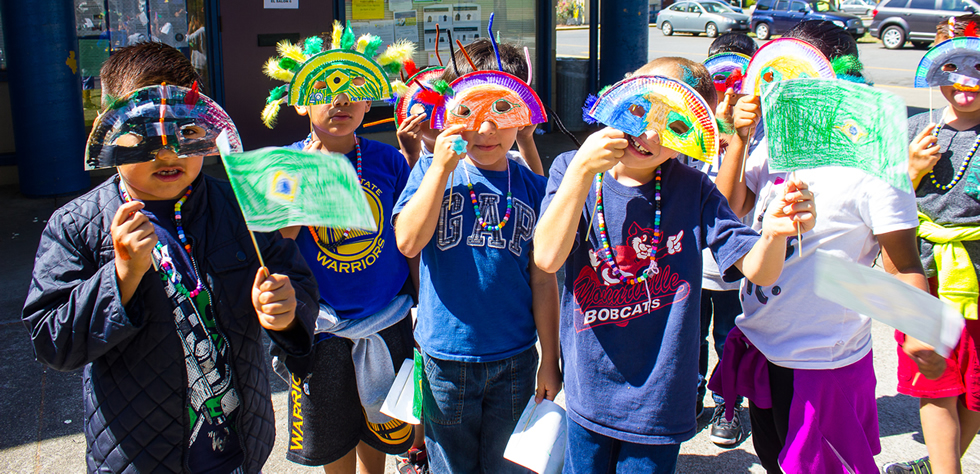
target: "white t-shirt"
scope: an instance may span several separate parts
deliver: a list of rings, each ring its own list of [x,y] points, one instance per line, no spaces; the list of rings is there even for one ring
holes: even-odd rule
[[[756,347],[774,364],[792,369],[828,369],[844,367],[863,358],[871,349],[871,323],[868,317],[821,298],[814,293],[815,253],[819,252],[870,266],[880,250],[875,235],[918,227],[915,195],[900,191],[880,180],[855,169],[838,166],[797,171],[797,177],[807,183],[813,193],[817,210],[816,227],[804,235],[801,256],[794,237],[788,240],[787,256],[782,272],[774,286],[758,287],[744,279],[740,294],[744,313],[736,319],[736,324]],[[771,173],[767,167],[768,144],[764,140],[750,156],[745,173],[746,184],[757,196],[752,228],[761,231],[763,217],[770,202],[778,196],[789,173]]]

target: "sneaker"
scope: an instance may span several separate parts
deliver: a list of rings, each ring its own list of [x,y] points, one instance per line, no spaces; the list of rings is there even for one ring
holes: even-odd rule
[[[885,474],[931,474],[932,472],[928,456],[909,462],[898,462],[886,464],[883,468]]]
[[[704,407],[703,396],[697,400],[696,405],[696,419],[700,419],[704,412]]]
[[[740,410],[736,408],[731,421],[726,420],[725,415],[725,407],[723,404],[715,407],[714,412],[714,416],[710,432],[710,440],[715,444],[719,446],[726,447],[737,444],[741,437],[742,433],[740,419]]]
[[[427,457],[427,453],[425,449],[411,448],[409,451],[396,457],[397,472],[400,474],[429,474]]]

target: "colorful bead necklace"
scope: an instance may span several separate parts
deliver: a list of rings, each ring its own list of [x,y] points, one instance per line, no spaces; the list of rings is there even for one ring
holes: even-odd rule
[[[483,230],[494,232],[502,229],[508,222],[512,212],[511,174],[510,169],[510,163],[508,158],[507,165],[507,170],[508,188],[506,196],[506,209],[504,218],[497,225],[489,225],[481,214],[477,197],[470,179],[466,163],[462,163],[467,182],[467,186],[478,222]]]
[[[661,169],[658,165],[655,176],[655,208],[654,231],[654,241],[652,245],[649,258],[650,264],[638,277],[624,275],[615,262],[615,257],[608,238],[603,210],[602,189],[603,173],[597,174],[596,205],[596,213],[602,249],[598,252],[610,268],[613,275],[623,283],[633,285],[644,282],[650,275],[658,273],[656,262],[657,248],[661,240],[660,224],[661,220]]]
[[[980,148],[980,134],[978,134],[977,139],[957,171],[953,179],[947,185],[940,185],[937,181],[934,173],[931,169],[928,176],[931,182],[936,188],[942,191],[947,191],[953,188],[963,176],[978,148]],[[933,129],[932,135],[938,139],[939,130],[945,125],[941,123]]]
[[[358,184],[361,185],[362,181],[362,152],[359,143],[359,139],[355,136],[354,136],[356,156],[356,172],[358,180]],[[352,230],[351,228],[346,228],[341,239],[330,246],[335,248],[338,246],[348,238]],[[307,226],[315,242],[319,244],[320,243],[320,239],[314,226]],[[304,144],[310,142],[312,134],[304,142]]]
[[[174,283],[176,288],[187,298],[194,298],[204,289],[202,280],[199,274],[195,276],[198,278],[194,290],[188,290],[177,278],[177,272],[171,261],[160,261],[160,268],[165,274],[168,280]],[[191,246],[185,235],[182,224],[181,208],[192,192],[193,187],[189,185],[186,192],[174,205],[174,216],[178,237],[192,264],[194,267],[194,262],[191,250]],[[126,190],[124,184],[120,181],[119,188],[121,196],[125,202],[131,202],[133,200]],[[163,255],[163,249],[164,245],[158,240],[154,248],[159,255]]]

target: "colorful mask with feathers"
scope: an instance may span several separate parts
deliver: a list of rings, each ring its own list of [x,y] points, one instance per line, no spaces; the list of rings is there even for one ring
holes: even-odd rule
[[[730,88],[736,90],[740,89],[743,77],[750,60],[749,56],[743,54],[732,52],[715,54],[706,59],[703,63],[710,73],[717,91],[723,93]]]
[[[927,51],[917,67],[914,87],[952,86],[958,90],[973,91],[980,91],[980,38],[961,36],[944,41]]]
[[[410,60],[415,50],[415,44],[407,41],[398,41],[376,56],[382,38],[368,34],[356,38],[348,22],[346,29],[336,21],[333,28],[331,49],[322,52],[323,40],[318,37],[309,37],[299,45],[293,45],[286,41],[277,44],[278,57],[271,58],[265,65],[264,71],[268,76],[289,83],[271,90],[262,114],[263,123],[272,129],[281,105],[305,106],[328,104],[341,94],[345,94],[350,101],[387,100],[393,96],[388,74],[398,74],[406,61]]]
[[[410,77],[405,84],[400,81],[392,81],[393,92],[398,98],[395,104],[395,113],[396,127],[409,117],[418,113],[416,105],[420,106],[431,120],[433,110],[436,104],[444,103],[444,95],[448,89],[448,84],[440,80],[445,67],[431,67],[418,71],[413,61],[409,61],[405,66],[405,74]]]
[[[745,73],[739,93],[761,96],[769,83],[799,78],[818,78],[833,79],[837,78],[831,62],[817,48],[806,42],[793,38],[781,38],[763,45],[751,59]]]
[[[474,71],[457,78],[450,86],[454,95],[442,105],[436,105],[433,110],[432,129],[440,129],[459,124],[465,125],[467,131],[477,131],[483,122],[493,122],[499,129],[518,128],[546,122],[547,116],[540,98],[522,79],[501,71]]]
[[[662,145],[696,159],[711,163],[719,152],[719,128],[709,105],[693,88],[682,82],[662,76],[636,76],[624,80],[603,91],[592,105],[588,113],[591,122],[600,122],[632,136],[639,136],[648,131],[658,131]]]
[[[139,89],[122,98],[113,101],[102,114],[97,117],[87,142],[85,158],[86,169],[96,169],[143,162],[154,160],[158,152],[164,149],[172,150],[180,158],[214,155],[218,154],[215,141],[222,131],[227,132],[231,148],[240,152],[242,148],[240,138],[234,123],[222,108],[205,95],[199,93],[197,82],[190,89],[178,86],[156,85]]]

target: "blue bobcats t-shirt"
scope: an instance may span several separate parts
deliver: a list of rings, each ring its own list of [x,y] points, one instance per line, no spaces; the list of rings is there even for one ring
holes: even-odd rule
[[[596,203],[594,180],[580,219],[574,246],[565,264],[565,280],[562,285],[560,328],[568,416],[587,429],[619,440],[643,444],[677,444],[692,438],[696,432],[695,405],[697,391],[703,247],[710,249],[728,281],[742,277],[733,264],[750,250],[759,236],[739,221],[723,196],[706,175],[672,159],[662,164],[661,241],[655,242],[655,181],[636,187],[624,186],[607,174],[603,180],[603,208],[608,238],[618,266],[623,273],[639,276],[650,265],[649,256],[655,254],[657,272],[638,285],[621,284],[597,250],[602,248],[598,235],[598,218],[591,215]],[[559,155],[553,163],[542,213],[549,205],[575,152]]]
[[[335,309],[339,317],[349,319],[363,318],[376,313],[388,305],[402,289],[409,275],[407,260],[398,250],[391,218],[393,206],[404,188],[410,172],[409,167],[402,153],[389,145],[360,137],[362,164],[361,184],[377,224],[378,232],[356,230],[302,227],[295,241],[318,282],[320,301]],[[345,155],[356,169],[356,149]],[[302,149],[304,141],[300,141],[286,148]]]
[[[537,211],[544,196],[546,179],[508,159],[513,206],[509,222],[499,231],[484,230],[478,223],[467,185],[466,167],[479,203],[481,215],[492,225],[504,218],[507,206],[508,172],[482,170],[461,161],[453,173],[454,178],[445,191],[435,234],[421,252],[420,297],[415,337],[424,352],[438,359],[472,362],[492,362],[510,357],[531,347],[537,341],[533,317],[529,267],[533,233],[538,216]],[[399,213],[417,191],[424,175],[432,163],[432,156],[426,156],[418,161],[395,208],[395,214]]]

